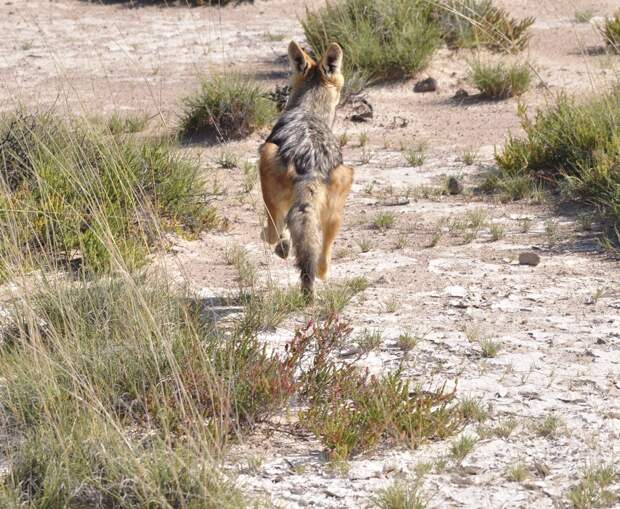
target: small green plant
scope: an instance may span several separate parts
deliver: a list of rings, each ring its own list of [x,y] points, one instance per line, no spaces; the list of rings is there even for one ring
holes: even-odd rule
[[[138,114],[122,116],[117,113],[114,113],[107,119],[106,126],[110,133],[114,135],[133,133],[136,133],[144,130],[148,122],[148,116],[144,114]]]
[[[481,437],[485,438],[492,437],[496,437],[505,439],[509,438],[514,431],[518,425],[518,421],[514,418],[510,417],[512,418],[505,419],[501,421],[497,424],[493,426],[488,426],[484,425],[478,427],[478,433]]]
[[[585,470],[579,483],[568,491],[568,499],[574,509],[610,508],[615,506],[618,500],[618,495],[612,491],[607,489],[614,481],[617,475],[613,464],[590,467]]]
[[[504,238],[505,234],[505,230],[504,229],[501,225],[497,223],[493,223],[490,227],[491,240],[494,242]]]
[[[469,453],[471,453],[478,440],[474,437],[467,435],[462,435],[459,439],[453,442],[450,448],[450,454],[456,463],[460,464]]]
[[[395,242],[395,243],[394,247],[399,250],[405,249],[409,244],[409,239],[407,235],[403,234],[399,234]]]
[[[338,138],[340,147],[343,147],[347,145],[349,141],[349,136],[347,132],[343,132]]]
[[[617,53],[620,53],[620,9],[614,16],[610,18],[606,18],[603,27],[601,28],[601,32],[604,38],[606,43],[611,49]]]
[[[233,169],[238,167],[239,163],[239,158],[236,154],[226,151],[222,151],[217,159],[217,163],[221,168],[226,169]]]
[[[363,277],[356,277],[347,281],[327,286],[323,289],[319,297],[319,314],[323,317],[341,313],[348,303],[355,295],[364,291],[368,286],[368,281]]]
[[[250,193],[254,188],[257,182],[258,174],[256,164],[246,161],[243,166],[243,191],[246,193]]]
[[[461,399],[459,409],[465,419],[469,421],[474,421],[478,423],[482,423],[488,419],[489,415],[487,411],[483,407],[479,399],[467,398]]]
[[[404,151],[403,155],[409,166],[414,167],[422,166],[424,164],[425,158],[426,145],[423,143],[418,143]]]
[[[241,290],[251,289],[255,287],[257,282],[258,276],[257,268],[251,260],[246,249],[238,245],[234,245],[225,250],[224,254],[226,263],[233,266],[237,273],[237,279]]]
[[[364,238],[357,239],[355,242],[359,248],[362,253],[366,253],[370,251],[373,247],[373,244],[371,240],[367,237],[362,237]]]
[[[578,23],[589,23],[592,19],[594,15],[594,11],[590,9],[582,9],[584,10],[579,10],[575,11],[574,16],[574,20]]]
[[[376,329],[374,330],[364,329],[358,338],[357,342],[361,350],[366,353],[379,349],[381,347],[383,340],[382,335],[380,331]]]
[[[483,97],[495,100],[499,100],[521,95],[529,88],[532,77],[531,69],[527,64],[515,62],[507,64],[503,62],[491,63],[484,62],[480,59],[475,59],[469,62],[470,68],[470,78],[473,84],[480,92]]]
[[[200,92],[184,99],[184,109],[180,122],[180,133],[183,138],[190,138],[196,136],[204,136],[221,141],[227,141],[233,139],[240,139],[269,124],[276,116],[276,106],[266,95],[260,86],[255,83],[237,75],[220,75],[210,77],[202,82]]]
[[[390,229],[393,227],[396,221],[396,218],[394,214],[390,212],[379,212],[373,220],[373,228],[383,231]]]
[[[367,133],[365,132],[363,132],[358,135],[358,140],[360,148],[361,147],[366,147],[368,143],[369,139],[369,137]]]
[[[410,332],[406,331],[401,333],[398,337],[396,343],[399,349],[405,352],[408,352],[414,349],[419,342],[420,338]]]
[[[544,225],[545,233],[550,244],[552,245],[556,244],[559,238],[559,231],[558,226],[556,222],[552,220],[547,220]]]
[[[563,425],[563,422],[560,417],[550,414],[539,420],[533,424],[533,428],[536,434],[542,437],[549,438],[555,437],[558,433],[560,429]]]
[[[386,313],[395,313],[398,309],[400,305],[400,302],[398,298],[394,296],[393,296],[389,298],[384,302],[384,309]]]
[[[512,482],[516,482],[520,483],[528,479],[530,474],[527,468],[523,463],[519,462],[509,467],[506,471],[505,477],[508,481]]]
[[[502,347],[502,343],[501,342],[485,338],[480,341],[479,346],[480,344],[481,353],[482,357],[487,358],[493,358],[497,356]]]
[[[321,55],[330,43],[337,42],[345,50],[344,65],[345,77],[352,77],[363,82],[380,79],[398,79],[414,75],[428,64],[435,50],[440,45],[440,30],[434,18],[434,8],[432,4],[421,0],[345,0],[337,3],[328,3],[316,12],[307,11],[302,23],[306,39],[315,54]]]
[[[396,480],[389,486],[379,491],[371,500],[373,507],[380,509],[425,509],[428,507],[429,499],[426,495],[422,494],[419,480],[414,481]]]
[[[463,152],[461,156],[461,160],[465,165],[469,166],[473,165],[476,161],[478,157],[478,156],[477,152],[470,149],[468,149]]]

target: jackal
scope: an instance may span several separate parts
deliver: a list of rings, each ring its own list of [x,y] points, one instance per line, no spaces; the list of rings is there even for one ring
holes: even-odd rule
[[[340,146],[331,129],[344,80],[341,70],[343,53],[339,45],[332,43],[318,62],[305,53],[297,43],[292,40],[287,50],[292,71],[290,95],[284,111],[259,151],[260,159],[259,169],[263,196],[267,214],[267,226],[263,231],[262,238],[271,244],[276,244],[275,253],[286,259],[292,242],[301,276],[302,289],[306,295],[313,297],[315,277],[325,279],[329,272],[332,244],[341,224],[343,208],[353,180],[353,169],[343,165]]]

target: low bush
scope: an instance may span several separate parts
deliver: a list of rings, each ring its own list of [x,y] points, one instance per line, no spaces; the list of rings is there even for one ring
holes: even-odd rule
[[[180,135],[186,139],[195,136],[202,136],[220,141],[225,141],[242,138],[261,128],[270,124],[277,114],[276,104],[268,98],[268,94],[255,82],[237,75],[217,75],[202,81],[200,92],[184,99],[184,111],[181,117],[180,126]]]
[[[171,146],[164,140],[137,141],[130,137],[115,137],[105,130],[91,126],[80,120],[63,121],[51,114],[32,114],[17,112],[0,118],[0,267],[28,257],[33,260],[52,262],[80,257],[84,268],[95,271],[108,270],[120,261],[132,267],[141,264],[149,248],[157,244],[159,228],[195,232],[217,225],[216,212],[204,203],[201,193],[202,184],[197,164],[174,153]]]
[[[528,65],[524,63],[506,63],[502,62],[492,63],[488,63],[477,59],[470,62],[470,78],[475,87],[479,90],[482,96],[489,99],[499,100],[521,95],[528,89],[531,81],[531,71]]]
[[[495,155],[500,171],[499,179],[513,179],[525,176],[548,185],[558,185],[565,198],[578,200],[593,206],[617,227],[620,222],[620,87],[616,85],[609,91],[593,98],[579,101],[563,93],[558,98],[531,118],[521,111],[521,121],[525,137],[509,137],[503,149]]]
[[[439,27],[433,18],[433,5],[423,0],[343,0],[338,3],[328,3],[321,9],[315,12],[307,10],[305,18],[302,22],[306,39],[315,55],[322,55],[330,43],[335,42],[340,44],[345,54],[343,62],[346,79],[370,80],[398,79],[416,74],[428,64],[435,50],[441,43]]]
[[[492,0],[450,0],[446,2],[440,2],[437,11],[444,39],[450,48],[472,48],[485,47],[495,51],[500,51],[512,53],[522,51],[528,44],[530,37],[530,29],[535,20],[531,17],[520,20],[511,17],[505,9],[494,6]]]

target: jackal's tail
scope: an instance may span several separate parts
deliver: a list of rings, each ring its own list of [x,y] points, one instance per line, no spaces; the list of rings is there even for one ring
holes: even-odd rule
[[[314,297],[314,283],[316,276],[320,245],[319,222],[320,203],[322,199],[322,183],[317,179],[303,179],[294,184],[294,195],[293,204],[288,213],[287,222],[296,256],[296,264],[300,271],[302,290],[307,297]]]

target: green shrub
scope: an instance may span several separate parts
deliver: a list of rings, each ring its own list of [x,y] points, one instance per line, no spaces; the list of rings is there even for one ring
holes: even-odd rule
[[[63,121],[50,114],[30,114],[19,112],[0,117],[0,263],[0,267],[26,257],[51,262],[58,259],[67,260],[79,255],[85,268],[96,271],[110,269],[119,259],[130,266],[140,265],[148,248],[156,244],[158,228],[185,230],[192,233],[216,224],[215,212],[200,200],[201,183],[198,165],[173,153],[168,143],[162,140],[138,142],[128,137],[114,137],[79,120]]]
[[[236,74],[214,76],[202,81],[200,92],[184,99],[184,110],[180,123],[180,133],[182,137],[187,138],[194,136],[204,136],[222,141],[242,138],[271,123],[277,113],[276,104],[268,98],[266,92],[257,84]]]
[[[521,20],[513,19],[505,9],[494,6],[492,0],[449,0],[439,4],[437,9],[444,38],[450,48],[467,48],[486,47],[494,51],[517,52],[523,50],[527,45],[531,36],[529,31],[535,20],[532,16]]]
[[[492,63],[487,63],[483,62],[479,59],[475,59],[470,64],[470,78],[475,87],[478,89],[483,97],[496,100],[509,98],[523,94],[529,87],[531,80],[531,72],[529,66],[524,63],[514,63],[506,64],[502,62]]]
[[[322,55],[330,43],[335,42],[340,44],[345,54],[343,62],[346,78],[359,81],[361,77],[365,80],[397,79],[414,75],[427,65],[440,42],[439,28],[433,17],[433,6],[424,0],[343,0],[337,3],[327,2],[323,8],[315,12],[306,11],[306,16],[302,23],[306,39],[315,54]]]
[[[620,9],[614,16],[610,18],[606,18],[605,22],[601,30],[603,36],[607,45],[613,50],[618,53],[620,53]]]
[[[620,84],[609,91],[589,100],[579,101],[564,94],[560,95],[554,102],[538,112],[533,120],[521,110],[521,119],[525,137],[521,138],[509,137],[503,149],[496,156],[501,178],[516,178],[527,176],[544,183],[559,184],[565,197],[578,200],[594,206],[604,215],[610,218],[616,225],[620,224]]]

